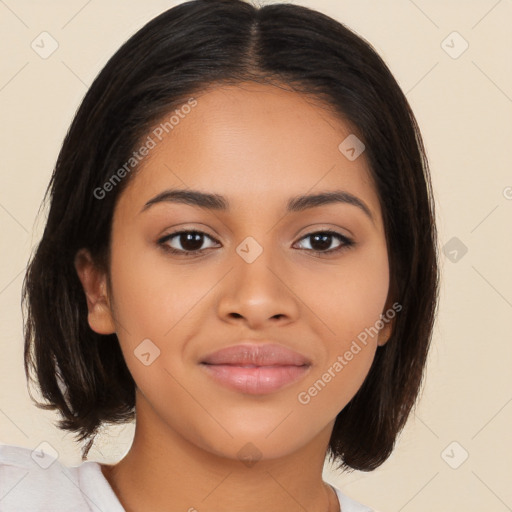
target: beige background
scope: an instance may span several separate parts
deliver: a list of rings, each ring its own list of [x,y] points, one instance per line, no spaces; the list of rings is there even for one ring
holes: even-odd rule
[[[510,329],[512,314],[512,177],[510,157],[512,138],[512,0],[445,1],[295,0],[297,4],[313,7],[343,22],[371,42],[386,61],[410,101],[422,129],[431,165],[437,206],[442,272],[441,302],[424,390],[415,415],[411,418],[390,459],[375,472],[337,475],[326,467],[325,478],[344,489],[347,494],[384,512],[483,511],[503,512],[512,510],[510,422],[512,417],[512,347]],[[0,268],[0,373],[0,442],[33,448],[46,441],[57,450],[63,464],[80,464],[79,450],[71,436],[60,431],[52,424],[56,417],[32,406],[26,389],[22,359],[22,321],[19,303],[23,272],[31,250],[41,234],[42,222],[35,223],[37,211],[68,125],[88,86],[109,58],[125,40],[151,18],[179,2],[92,0],[52,1],[0,0],[0,104],[1,114],[0,215],[1,237]],[[130,446],[133,425],[106,431],[90,454],[90,460],[118,460]],[[46,30],[60,45],[53,54],[44,60],[30,46]],[[469,46],[460,56],[465,40]],[[466,451],[470,456],[456,469],[465,456]],[[468,248],[462,256],[461,244]]]

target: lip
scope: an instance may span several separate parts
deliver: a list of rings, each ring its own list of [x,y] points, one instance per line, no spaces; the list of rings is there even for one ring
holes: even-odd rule
[[[278,344],[257,344],[243,343],[238,345],[225,348],[210,354],[203,359],[200,364],[207,374],[220,384],[229,388],[246,394],[259,395],[271,393],[287,386],[305,376],[311,366],[311,362],[306,356]]]

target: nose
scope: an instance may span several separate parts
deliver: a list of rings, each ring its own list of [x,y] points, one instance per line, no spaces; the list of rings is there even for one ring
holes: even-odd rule
[[[254,262],[249,263],[240,258],[234,260],[234,267],[225,278],[221,287],[221,297],[218,304],[218,315],[224,321],[232,323],[245,323],[250,329],[260,329],[266,326],[295,322],[299,314],[300,299],[294,292],[294,280],[290,270],[283,271],[284,264],[277,265],[276,259],[271,257],[269,250],[264,250]]]

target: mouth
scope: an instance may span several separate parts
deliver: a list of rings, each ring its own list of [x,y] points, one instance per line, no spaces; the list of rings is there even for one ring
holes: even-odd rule
[[[277,344],[256,345],[252,344],[242,344],[233,347],[229,347],[211,354],[201,361],[200,365],[213,380],[222,385],[236,391],[253,395],[261,395],[274,392],[290,385],[305,376],[311,366],[311,361],[303,355]]]

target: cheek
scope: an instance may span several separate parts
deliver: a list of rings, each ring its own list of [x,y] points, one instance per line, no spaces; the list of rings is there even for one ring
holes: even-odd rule
[[[322,272],[316,272],[314,279],[303,279],[304,284],[300,295],[307,298],[307,304],[316,316],[322,320],[326,329],[326,340],[331,349],[343,350],[345,344],[372,326],[378,321],[384,309],[389,289],[389,273],[387,253],[385,247],[381,242],[372,247],[367,247],[358,251],[347,252],[345,256],[338,264],[328,267]]]
[[[194,270],[181,265],[171,265],[163,254],[141,244],[135,244],[125,251],[113,249],[111,266],[112,284],[115,291],[114,306],[117,319],[133,339],[146,338],[163,339],[173,328],[193,307],[204,294],[204,290],[199,285]]]
[[[307,381],[297,396],[298,403],[308,411],[320,417],[334,417],[351,399],[363,383],[374,359],[379,329],[383,325],[379,321],[383,313],[389,288],[389,278],[388,261],[385,250],[368,252],[366,257],[361,253],[345,260],[346,265],[340,265],[334,273],[331,269],[328,276],[315,280],[315,286],[301,292],[310,298],[308,304],[322,321],[319,325],[323,335],[325,351],[315,371]]]
[[[218,280],[217,275],[209,269],[200,270],[200,266],[171,264],[163,253],[151,250],[146,246],[134,244],[129,249],[112,251],[111,270],[112,285],[115,292],[113,299],[120,343],[126,363],[139,389],[146,395],[156,397],[162,389],[171,396],[179,396],[184,391],[174,381],[170,374],[175,375],[182,382],[183,363],[188,340],[193,337],[203,323],[202,312],[207,299],[206,295],[215,285]],[[117,249],[123,245],[118,243]]]
[[[299,417],[308,418],[317,418],[321,424],[334,420],[341,410],[347,405],[357,392],[366,378],[375,354],[375,347],[361,345],[357,348],[353,346],[347,350],[341,351],[313,376],[297,394],[297,406],[299,410]],[[310,428],[314,429],[315,425],[311,424]]]

